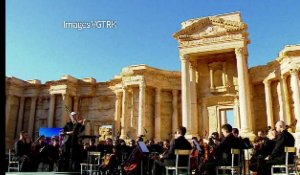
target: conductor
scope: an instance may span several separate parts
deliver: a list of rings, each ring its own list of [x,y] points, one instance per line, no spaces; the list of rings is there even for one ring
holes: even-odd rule
[[[64,126],[61,134],[64,136],[64,140],[62,144],[62,159],[63,157],[65,163],[63,167],[64,171],[78,171],[79,169],[80,161],[80,157],[78,153],[80,152],[79,138],[79,134],[83,132],[85,128],[85,119],[81,120],[78,120],[76,112],[71,112],[69,116],[70,117],[70,121]]]

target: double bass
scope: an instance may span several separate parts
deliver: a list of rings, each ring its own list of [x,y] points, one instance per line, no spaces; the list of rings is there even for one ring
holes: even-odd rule
[[[136,171],[141,162],[141,161],[144,157],[144,155],[140,149],[139,146],[136,146],[125,163],[123,167],[123,169],[124,169],[126,173],[130,173],[131,172]]]

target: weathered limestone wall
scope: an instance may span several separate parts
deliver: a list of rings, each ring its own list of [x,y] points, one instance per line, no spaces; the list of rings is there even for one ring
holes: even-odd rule
[[[172,122],[169,121],[172,121],[172,111],[173,113],[172,105],[172,101],[173,97],[172,96],[172,92],[163,90],[161,94],[161,131],[161,138],[162,140],[166,139],[170,139],[172,135]]]
[[[256,126],[256,130],[255,132],[256,134],[258,130],[261,130],[266,131],[267,129],[266,112],[266,107],[264,90],[264,86],[261,82],[260,84],[254,85],[253,86],[253,101],[254,99],[253,107],[254,111],[253,109],[254,114],[253,117],[255,118],[254,121]]]

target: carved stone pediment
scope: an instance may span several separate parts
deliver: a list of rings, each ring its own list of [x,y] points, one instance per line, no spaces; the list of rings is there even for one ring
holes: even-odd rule
[[[188,26],[187,26],[174,34],[173,36],[178,40],[183,41],[187,41],[200,39],[207,38],[215,37],[237,32],[240,31],[247,29],[247,25],[245,23],[238,21],[226,20],[222,18],[218,17],[206,17],[208,18],[199,19],[198,21],[194,22]]]

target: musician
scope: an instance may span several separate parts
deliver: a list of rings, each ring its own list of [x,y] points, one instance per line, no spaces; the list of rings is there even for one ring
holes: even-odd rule
[[[223,138],[216,150],[214,157],[215,158],[207,162],[206,167],[206,173],[209,175],[213,175],[217,172],[215,170],[216,166],[226,165],[230,165],[231,163],[231,150],[232,148],[239,149],[241,148],[240,142],[237,139],[232,133],[232,126],[229,124],[223,124],[221,128],[223,136]]]
[[[53,138],[52,144],[49,144],[49,171],[53,171],[54,167],[54,164],[56,164],[56,166],[59,158],[60,150],[59,139],[57,138]]]
[[[295,140],[292,134],[290,134],[287,130],[286,125],[284,121],[278,121],[275,126],[276,128],[277,135],[275,140],[276,142],[275,146],[270,155],[265,158],[266,162],[265,161],[265,165],[261,165],[265,168],[260,168],[258,174],[267,174],[265,175],[271,174],[271,166],[277,164],[284,164],[285,162],[285,155],[284,148],[287,147],[294,147],[295,143]],[[291,164],[293,160],[293,156],[290,156],[289,159],[289,160]]]
[[[88,145],[86,149],[88,151],[96,151],[97,149],[96,142],[95,138],[91,138],[89,141]]]
[[[219,134],[218,132],[214,132],[211,134],[211,138],[210,136],[208,144],[210,148],[209,150],[210,154],[214,154],[214,152],[217,148],[219,145],[221,141],[220,140]]]
[[[80,157],[79,150],[80,152],[79,138],[79,134],[83,132],[85,128],[85,119],[81,120],[78,120],[76,112],[71,112],[69,116],[70,120],[63,128],[64,141],[62,146],[62,150],[63,154],[62,155],[67,162],[68,162],[66,166],[65,167],[65,171],[74,171],[78,170],[78,172],[80,167],[79,165],[80,161]]]
[[[175,156],[175,149],[191,150],[192,149],[191,145],[188,140],[184,137],[186,133],[186,128],[184,127],[179,127],[175,133],[175,140],[174,138],[171,142],[169,151],[165,155],[163,160],[155,160],[153,165],[152,172],[153,175],[165,174],[165,166],[174,166],[176,157]],[[179,160],[179,166],[182,162],[184,163],[189,161],[183,158]]]
[[[19,139],[15,144],[15,150],[17,158],[20,163],[20,171],[23,172],[27,172],[32,170],[32,167],[30,165],[30,160],[29,156],[31,152],[31,143],[29,143],[25,141],[29,139],[28,133],[26,131],[22,131],[21,130]]]

